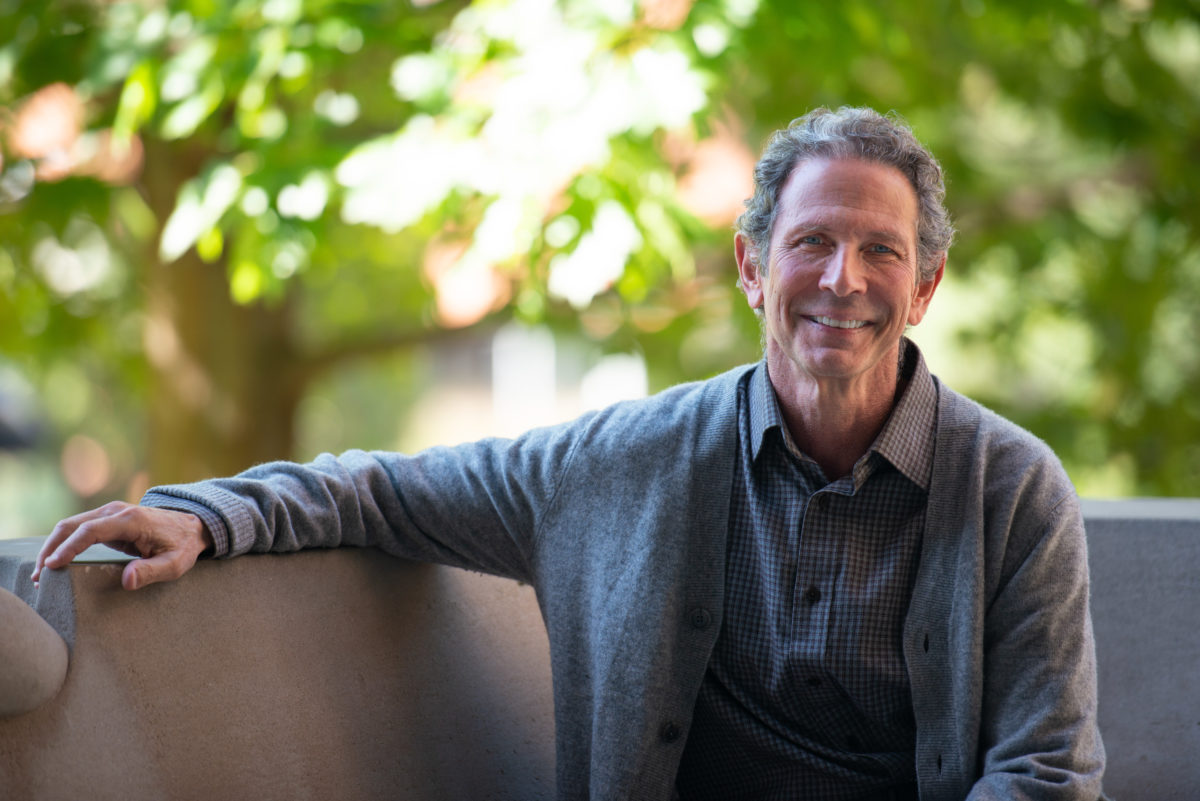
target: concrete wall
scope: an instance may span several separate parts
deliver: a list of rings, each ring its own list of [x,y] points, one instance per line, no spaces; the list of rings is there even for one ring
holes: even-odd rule
[[[1200,540],[1200,500],[1182,499],[1117,501],[1085,501],[1084,510],[1089,542],[1093,620],[1096,633],[1100,699],[1100,723],[1109,759],[1105,788],[1118,801],[1195,801],[1200,798]]]
[[[526,586],[446,568],[410,564],[373,552],[348,549],[202,563],[183,581],[129,593],[119,588],[120,564],[74,564],[64,577],[76,598],[73,653],[62,691],[41,708],[0,722],[0,799],[155,801],[166,799],[314,799],[505,799],[532,801],[553,798],[553,726],[547,641],[534,597]],[[44,579],[45,592],[60,592]]]
[[[18,700],[53,696],[34,710],[0,719],[0,799],[474,799],[547,799],[553,797],[553,731],[547,645],[536,603],[528,587],[450,569],[409,564],[370,551],[340,550],[201,563],[185,581],[128,593],[119,588],[120,565],[83,562],[48,576],[36,593],[26,581],[36,542],[0,542],[0,584],[22,599],[0,592],[0,679],[21,675],[11,667],[35,653],[48,661]],[[1194,801],[1200,793],[1200,500],[1085,501],[1100,674],[1100,720],[1110,759],[1106,790],[1118,801]],[[55,643],[73,642],[69,670],[56,668]]]

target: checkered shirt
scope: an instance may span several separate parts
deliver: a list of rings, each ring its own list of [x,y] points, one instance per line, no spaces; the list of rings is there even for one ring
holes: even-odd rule
[[[902,629],[917,571],[936,428],[936,389],[918,349],[905,340],[907,386],[874,443],[847,476],[829,483],[818,464],[798,451],[785,425],[763,362],[739,388],[739,449],[730,512],[724,623],[699,696],[677,782],[682,799],[803,799],[807,801],[848,801],[914,782],[915,720],[902,646]]]

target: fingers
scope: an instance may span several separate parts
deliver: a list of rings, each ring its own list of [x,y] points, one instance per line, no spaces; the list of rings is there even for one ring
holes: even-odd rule
[[[43,567],[57,568],[67,564],[97,540],[88,541],[87,536],[96,536],[95,532],[87,531],[84,536],[76,536],[79,529],[86,523],[118,513],[131,505],[119,501],[115,501],[92,510],[64,519],[58,523],[43,544],[35,560],[35,568],[31,578],[36,584],[39,580]]]
[[[154,583],[177,580],[193,566],[197,558],[182,551],[168,551],[149,558],[134,560],[126,565],[122,574],[122,586],[128,590],[135,590]]]
[[[122,584],[128,589],[136,589],[151,583],[176,579],[191,569],[200,553],[213,542],[199,518],[192,514],[114,502],[68,519],[58,524],[39,553],[32,578],[37,583],[44,566],[52,569],[64,567],[91,545],[102,543],[142,558],[129,563],[122,572]]]
[[[134,517],[127,512],[135,508],[123,502],[113,502],[89,513],[84,513],[71,519],[68,525],[63,527],[66,535],[45,558],[45,565],[51,568],[64,567],[87,548],[99,543],[128,543],[135,540],[139,532]]]

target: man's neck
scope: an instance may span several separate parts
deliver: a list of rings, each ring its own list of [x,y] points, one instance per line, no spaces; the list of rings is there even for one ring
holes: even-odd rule
[[[868,451],[885,424],[902,390],[899,365],[896,370],[869,383],[808,380],[795,380],[796,376],[784,366],[776,368],[768,355],[768,370],[785,423],[796,446],[819,465],[827,478],[832,481],[849,474],[859,459]]]

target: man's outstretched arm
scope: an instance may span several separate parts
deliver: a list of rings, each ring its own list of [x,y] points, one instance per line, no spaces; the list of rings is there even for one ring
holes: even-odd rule
[[[39,553],[33,577],[36,581],[43,569],[64,567],[90,545],[102,543],[140,558],[126,566],[122,584],[128,589],[183,576],[206,550],[218,558],[249,552],[288,552],[312,547],[375,546],[393,555],[420,561],[442,563],[530,581],[532,539],[539,515],[553,497],[569,455],[587,419],[568,425],[535,430],[515,440],[485,440],[449,448],[432,448],[410,457],[397,453],[349,451],[337,457],[325,453],[306,466],[285,461],[259,465],[233,477],[151,488],[138,507],[116,502],[59,522]]]

